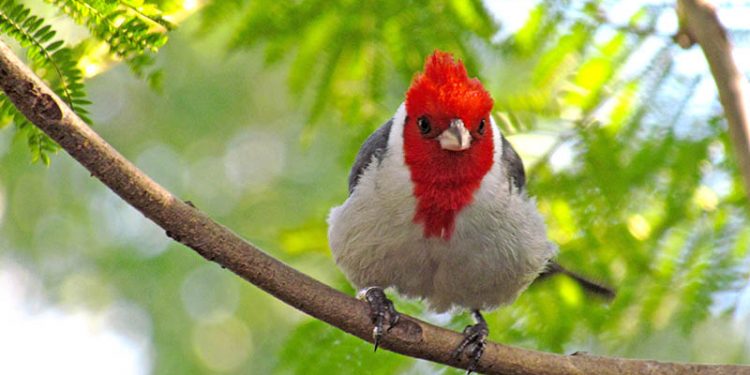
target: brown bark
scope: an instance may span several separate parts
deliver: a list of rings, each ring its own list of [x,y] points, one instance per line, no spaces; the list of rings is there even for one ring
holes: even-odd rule
[[[32,122],[57,142],[96,177],[126,201],[165,230],[167,235],[198,252],[202,257],[217,263],[297,309],[370,342],[372,330],[366,305],[299,272],[268,255],[211,219],[197,209],[177,198],[140,171],[95,133],[78,117],[16,57],[6,45],[0,42],[0,86],[21,112]],[[479,364],[479,371],[492,374],[600,374],[750,374],[750,366],[683,364],[582,355],[566,356],[521,349],[490,342]],[[382,347],[392,351],[461,368],[467,364],[451,359],[451,354],[462,338],[460,334],[423,322],[405,315],[398,325],[383,338]]]
[[[708,63],[719,93],[719,98],[724,111],[733,145],[739,170],[743,179],[746,195],[750,196],[750,124],[748,120],[748,111],[747,80],[739,70],[733,59],[731,45],[726,32],[719,20],[714,7],[707,0],[677,0],[677,12],[680,23],[680,27],[673,40],[683,48],[688,48],[697,43],[702,50]]]

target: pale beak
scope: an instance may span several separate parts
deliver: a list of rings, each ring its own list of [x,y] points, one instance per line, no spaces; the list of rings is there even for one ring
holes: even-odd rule
[[[469,131],[465,127],[461,119],[453,119],[449,128],[441,133],[437,138],[439,141],[442,149],[453,151],[460,151],[468,149],[471,143],[472,138]]]

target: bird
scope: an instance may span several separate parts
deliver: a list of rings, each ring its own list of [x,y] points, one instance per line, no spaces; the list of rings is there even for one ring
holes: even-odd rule
[[[469,77],[463,62],[449,53],[436,50],[426,59],[423,71],[415,75],[401,104],[392,117],[367,138],[357,155],[348,178],[349,196],[341,205],[331,209],[328,218],[328,239],[334,260],[347,278],[359,291],[358,296],[369,304],[376,351],[383,335],[398,323],[400,315],[384,291],[389,288],[406,297],[424,300],[432,311],[441,312],[458,309],[470,311],[476,322],[463,330],[464,338],[453,353],[454,358],[467,357],[469,373],[475,369],[484,351],[489,329],[482,313],[512,303],[534,280],[558,273],[566,274],[596,293],[611,296],[611,290],[565,269],[553,260],[559,249],[547,236],[545,223],[534,198],[528,195],[523,162],[492,118],[493,98],[478,79]]]

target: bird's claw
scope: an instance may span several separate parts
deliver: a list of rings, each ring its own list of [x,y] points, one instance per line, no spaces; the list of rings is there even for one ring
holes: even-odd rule
[[[475,371],[479,363],[479,361],[485,350],[486,344],[486,339],[489,333],[489,329],[487,323],[481,316],[477,310],[474,314],[477,319],[477,324],[467,326],[463,331],[464,337],[453,353],[453,358],[456,360],[460,360],[461,355],[465,352],[469,362],[467,369],[467,375]]]
[[[382,288],[376,287],[370,287],[360,292],[359,297],[367,302],[370,308],[370,315],[373,326],[373,332],[374,350],[376,351],[379,346],[382,336],[387,333],[399,322],[400,314],[396,311],[392,301],[387,298]],[[387,321],[389,327],[384,330],[384,326]]]

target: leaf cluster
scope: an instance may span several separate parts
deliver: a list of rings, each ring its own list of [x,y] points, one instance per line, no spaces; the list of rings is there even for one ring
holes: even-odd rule
[[[0,32],[14,40],[25,50],[29,64],[34,71],[53,88],[79,116],[87,122],[91,123],[86,107],[90,104],[86,94],[83,69],[94,59],[101,59],[96,53],[94,46],[97,41],[103,42],[109,47],[106,55],[125,61],[138,76],[148,76],[150,81],[157,82],[159,75],[158,70],[147,74],[147,70],[154,62],[152,54],[167,42],[167,32],[174,27],[163,17],[163,13],[156,5],[137,1],[50,0],[49,2],[67,15],[72,20],[87,27],[89,36],[75,44],[57,37],[57,25],[48,22],[42,17],[32,13],[32,8],[15,0],[0,0]],[[32,156],[32,162],[41,161],[46,165],[50,162],[49,153],[57,151],[58,146],[44,134],[34,127],[18,112],[4,95],[0,95],[0,126],[15,123],[21,137],[26,137]]]
[[[28,61],[32,67],[51,83],[53,90],[65,100],[69,106],[85,120],[89,121],[85,107],[89,103],[86,98],[81,71],[76,65],[76,61],[72,49],[63,46],[65,41],[55,39],[56,31],[40,17],[32,15],[29,8],[12,0],[0,0],[0,32],[8,35],[18,41],[22,47],[26,48]],[[16,124],[20,132],[25,135],[32,155],[32,161],[41,161],[45,164],[49,164],[50,160],[48,154],[57,150],[57,145],[24,117],[5,96],[0,95],[0,126],[6,125],[11,120]]]
[[[167,33],[176,26],[163,17],[163,13],[157,5],[140,1],[114,1],[56,0],[47,0],[69,16],[73,21],[86,27],[92,36],[107,43],[111,53],[124,60],[139,75],[144,73],[144,69],[153,63],[153,56],[149,54],[155,52],[166,43],[168,39]]]
[[[420,69],[426,55],[437,49],[454,51],[473,72],[480,65],[470,46],[473,40],[488,40],[498,31],[498,25],[479,0],[438,2],[421,0],[374,2],[308,0],[297,2],[262,0],[249,2],[212,2],[203,14],[204,25],[213,25],[230,10],[242,14],[232,31],[229,49],[249,48],[259,46],[263,49],[267,64],[280,63],[290,54],[288,81],[291,93],[304,97],[310,122],[314,122],[333,108],[348,123],[372,123],[385,109],[390,110],[399,104],[387,100],[392,97],[387,91],[402,92],[414,73]],[[436,22],[436,20],[451,20],[451,22]]]

